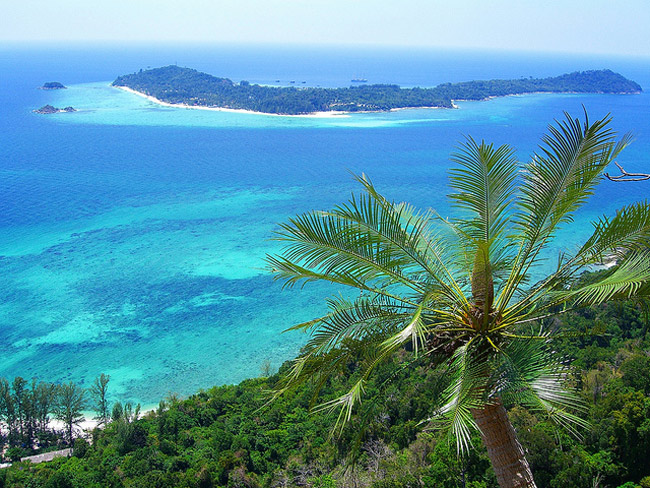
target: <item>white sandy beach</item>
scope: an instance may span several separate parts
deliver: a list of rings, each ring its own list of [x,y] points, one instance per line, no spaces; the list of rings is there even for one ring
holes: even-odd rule
[[[77,436],[81,435],[84,438],[89,439],[93,430],[98,427],[100,427],[99,421],[95,417],[97,414],[86,410],[83,414],[83,420],[77,424],[75,424],[75,431]],[[52,416],[49,422],[49,427],[54,430],[59,431],[65,431],[67,427],[63,421],[57,419]],[[148,414],[157,410],[158,407],[150,406],[139,410],[138,419],[142,418]]]
[[[190,109],[237,113],[244,114],[264,115],[268,116],[281,117],[319,118],[344,117],[349,117],[349,113],[338,111],[316,112],[308,114],[293,115],[283,114],[276,114],[240,109],[234,109],[218,107],[194,106],[183,104],[174,104],[162,101],[154,97],[127,87],[121,86],[115,86],[115,88],[137,95],[159,105],[168,107]]]

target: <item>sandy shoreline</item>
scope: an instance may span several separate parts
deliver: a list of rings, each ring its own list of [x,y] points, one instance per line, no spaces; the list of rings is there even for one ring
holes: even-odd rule
[[[167,107],[189,109],[214,111],[246,114],[261,115],[277,117],[317,118],[350,117],[351,112],[339,111],[333,111],[317,112],[306,114],[277,114],[241,109],[234,109],[219,107],[195,106],[184,104],[174,104],[166,102],[146,94],[124,86],[118,86],[110,85],[116,88],[141,97],[159,105]],[[424,109],[447,109],[447,107],[425,106],[427,107],[401,107],[388,110],[385,112],[393,112],[405,110]],[[381,113],[384,111],[359,111],[353,113]],[[455,109],[459,107],[452,102],[452,108]]]
[[[95,428],[102,428],[99,421],[96,417],[96,413],[85,411],[82,413],[83,419],[79,423],[75,424],[75,429],[76,437],[80,436],[88,439]],[[67,428],[66,424],[62,421],[51,417],[48,424],[50,429],[58,431],[65,431]],[[145,408],[141,408],[137,418],[141,419],[150,413],[158,411],[158,407],[150,406]]]
[[[287,114],[275,114],[242,109],[233,109],[218,107],[194,106],[183,104],[174,104],[162,101],[154,97],[124,86],[113,86],[116,88],[141,97],[159,105],[167,107],[189,109],[203,110],[235,113],[261,115],[279,117],[319,118],[344,117],[349,117],[349,113],[338,111],[316,112],[308,114],[291,115]]]

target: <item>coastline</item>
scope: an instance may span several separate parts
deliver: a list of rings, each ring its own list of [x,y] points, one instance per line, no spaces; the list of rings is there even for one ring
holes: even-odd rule
[[[352,113],[380,113],[384,111],[360,111],[356,112],[336,111],[331,111],[317,112],[306,114],[279,114],[242,109],[234,109],[222,107],[195,106],[184,104],[175,104],[163,101],[147,94],[137,91],[125,86],[110,85],[113,87],[146,99],[158,105],[173,108],[177,108],[212,111],[279,117],[306,118],[343,118],[350,117]],[[491,96],[479,100],[459,99],[453,99],[451,110],[460,108],[455,102],[478,102],[507,97],[520,97],[529,95],[550,94],[567,94],[584,95],[584,93],[578,92],[552,92],[541,91],[537,92],[514,93],[505,95]],[[450,109],[446,107],[430,106],[424,107],[400,107],[387,110],[387,112],[395,112],[404,110],[425,109]],[[619,95],[628,93],[617,93]]]
[[[349,117],[349,112],[338,111],[316,112],[308,114],[276,114],[264,112],[260,112],[243,109],[233,109],[221,107],[193,106],[185,104],[174,104],[166,102],[144,93],[132,89],[128,87],[122,86],[110,85],[113,87],[144,98],[152,102],[165,107],[189,109],[223,112],[280,117],[315,118]]]
[[[200,110],[235,113],[279,117],[306,118],[343,118],[350,117],[352,113],[358,114],[365,113],[376,113],[393,112],[405,110],[427,109],[450,109],[446,107],[434,106],[412,107],[402,107],[390,109],[386,111],[358,111],[354,112],[338,111],[329,111],[317,112],[306,114],[279,114],[241,109],[234,109],[222,107],[195,106],[184,104],[175,104],[163,101],[152,96],[125,86],[111,85],[112,87],[144,98],[158,105],[173,108],[178,108]],[[459,109],[452,99],[452,105],[451,109]]]

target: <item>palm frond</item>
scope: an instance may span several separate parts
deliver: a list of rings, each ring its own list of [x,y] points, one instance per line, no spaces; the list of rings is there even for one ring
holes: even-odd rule
[[[620,209],[613,218],[609,218],[605,216],[594,223],[594,232],[581,248],[571,257],[564,255],[558,264],[556,272],[534,286],[509,312],[519,313],[530,304],[536,302],[546,302],[546,306],[537,309],[539,313],[557,305],[544,299],[549,297],[553,292],[566,289],[576,280],[576,276],[588,266],[601,263],[609,259],[622,260],[627,256],[650,248],[650,205],[646,202],[639,202]]]
[[[602,119],[590,125],[587,120],[583,126],[577,118],[573,119],[567,115],[563,122],[556,121],[557,126],[548,126],[549,134],[544,136],[540,154],[535,155],[532,162],[526,165],[521,188],[522,196],[519,202],[518,225],[523,233],[528,237],[531,246],[535,245],[539,237],[545,238],[559,223],[571,221],[571,215],[592,193],[595,186],[599,181],[603,170],[611,161],[612,149],[615,134],[608,126],[610,119]]]
[[[275,278],[283,280],[289,287],[297,283],[323,279],[363,289],[399,285],[417,294],[434,287],[452,303],[465,297],[445,262],[445,249],[432,231],[431,216],[426,214],[414,214],[409,207],[389,202],[377,192],[368,180],[360,178],[367,193],[351,197],[347,204],[339,206],[328,212],[310,212],[289,220],[276,233],[275,239],[286,243],[281,258],[268,257],[267,260],[275,272]]]
[[[392,356],[393,348],[387,348],[383,343],[377,346],[373,343],[369,344],[367,340],[358,344],[362,344],[363,353],[356,356],[358,363],[359,378],[345,394],[317,406],[314,410],[318,412],[321,411],[332,412],[338,409],[339,413],[331,434],[340,433],[351,418],[354,409],[357,405],[361,404],[364,391],[364,386],[372,373],[379,365],[386,361]],[[322,386],[322,382],[318,386]]]
[[[569,371],[569,367],[547,348],[545,341],[529,340],[514,340],[502,349],[499,355],[499,365],[494,371],[492,382],[494,386],[493,394],[499,396],[505,402],[520,404],[547,415],[552,420],[574,434],[578,435],[577,427],[583,427],[587,425],[575,412],[583,412],[585,408],[580,398],[571,390],[566,388]]]
[[[426,342],[426,338],[427,326],[423,320],[422,315],[422,307],[418,307],[414,314],[410,318],[405,327],[401,328],[397,333],[385,340],[382,345],[386,351],[392,351],[399,347],[404,343],[408,341],[411,341],[416,357],[418,354],[418,350],[424,346]]]
[[[364,385],[365,381],[362,379],[357,381],[347,393],[339,397],[324,403],[314,409],[315,412],[332,412],[339,409],[339,413],[332,431],[334,433],[338,431],[340,432],[351,418],[354,407],[361,403],[362,398],[364,391]]]
[[[624,207],[616,212],[615,216],[611,218],[604,216],[594,224],[594,232],[577,253],[574,259],[579,265],[598,263],[610,258],[622,257],[625,253],[650,248],[650,204],[646,202],[637,202],[637,203]]]
[[[452,162],[457,163],[460,167],[450,170],[450,186],[457,192],[449,195],[457,208],[466,211],[470,218],[463,218],[461,222],[468,235],[481,242],[491,242],[501,236],[508,222],[508,212],[515,195],[514,183],[517,172],[517,161],[513,149],[505,144],[496,148],[492,144],[488,144],[483,141],[479,144],[469,136],[465,143],[451,157]]]
[[[417,212],[412,205],[404,203],[395,203],[388,200],[379,193],[366,175],[354,176],[362,185],[369,196],[367,205],[355,205],[354,197],[347,205],[337,207],[332,213],[340,217],[357,223],[366,231],[374,235],[381,235],[383,240],[397,247],[423,268],[425,278],[437,282],[450,298],[462,301],[465,297],[456,280],[453,255],[446,244],[445,239],[440,237],[433,224],[438,222],[437,215],[434,211]]]
[[[333,272],[327,274],[312,270],[290,261],[282,257],[267,256],[267,261],[274,273],[274,280],[284,280],[284,286],[292,287],[301,282],[304,287],[305,283],[312,281],[326,281],[332,283],[344,285],[377,295],[393,299],[397,301],[417,307],[418,304],[416,300],[399,294],[403,290],[398,290],[394,293],[382,283],[370,283],[362,281],[354,276]]]
[[[471,446],[471,436],[472,430],[479,431],[472,415],[472,409],[481,409],[485,404],[486,386],[485,382],[487,369],[484,355],[476,355],[476,349],[468,343],[455,351],[447,372],[450,382],[448,387],[443,394],[441,405],[428,420],[429,427],[445,431],[455,440],[457,452],[462,455],[467,452]]]
[[[281,230],[276,233],[276,239],[287,243],[283,253],[283,261],[288,264],[294,264],[325,276],[330,275],[337,279],[344,277],[350,278],[352,282],[369,282],[382,279],[403,285],[417,291],[421,289],[419,284],[410,279],[408,274],[416,264],[409,257],[382,241],[380,237],[368,234],[343,219],[320,212],[311,212],[290,220],[288,224],[281,224]],[[291,268],[287,267],[281,271],[291,273]]]
[[[650,251],[628,255],[624,261],[611,272],[596,282],[568,290],[550,292],[551,304],[569,303],[573,307],[580,307],[599,304],[613,300],[647,296],[650,294]]]
[[[345,340],[352,340],[357,341],[370,339],[375,336],[385,337],[398,329],[404,322],[409,320],[412,314],[412,308],[385,297],[374,297],[376,298],[361,297],[353,301],[348,300],[342,297],[328,299],[328,305],[331,312],[314,323],[309,323],[309,328],[313,328],[312,337],[305,346],[305,350],[313,354],[321,354],[340,346]]]
[[[609,126],[612,119],[608,116],[591,124],[586,116],[584,124],[565,113],[565,121],[556,121],[556,126],[548,126],[549,135],[544,136],[540,152],[534,155],[531,163],[526,165],[522,177],[521,194],[518,204],[518,209],[514,216],[516,235],[521,241],[521,246],[509,279],[498,301],[500,307],[507,306],[522,280],[537,261],[540,254],[560,224],[572,222],[573,214],[593,193],[595,186],[600,182],[603,171],[631,140],[631,135],[626,135],[617,143],[615,139],[616,134]]]

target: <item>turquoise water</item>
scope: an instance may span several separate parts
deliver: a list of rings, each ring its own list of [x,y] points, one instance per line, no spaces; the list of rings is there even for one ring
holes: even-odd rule
[[[260,367],[267,358],[274,368],[297,353],[305,336],[279,333],[286,327],[324,312],[323,298],[334,290],[325,285],[311,285],[302,290],[283,291],[264,270],[264,256],[279,249],[270,238],[275,225],[298,213],[339,203],[356,188],[348,172],[366,172],[387,196],[448,213],[446,178],[450,153],[464,134],[515,145],[522,160],[533,151],[547,124],[566,110],[579,115],[584,104],[593,118],[612,112],[617,131],[633,130],[638,138],[619,160],[631,171],[650,168],[650,107],[648,95],[536,95],[459,103],[459,110],[412,110],[331,118],[295,118],[166,108],[108,86],[111,79],[126,72],[175,62],[227,77],[261,83],[295,79],[314,86],[345,86],[353,76],[411,86],[481,78],[555,75],[576,69],[613,68],[650,89],[649,60],[577,58],[457,52],[344,51],[240,47],[202,47],[194,49],[144,46],[125,48],[59,46],[23,48],[0,46],[0,189],[0,271],[3,277],[0,305],[0,337],[4,346],[0,375],[32,377],[52,381],[74,380],[86,385],[102,372],[110,374],[113,397],[153,404],[170,392],[185,395],[215,384],[231,383],[260,374]],[[590,219],[648,195],[650,185],[603,183],[589,206],[576,216],[576,225],[561,232],[553,252],[574,247],[590,230]],[[40,116],[30,111],[45,104],[76,107],[79,112]],[[69,90],[44,92],[36,88],[46,81],[62,81]]]

